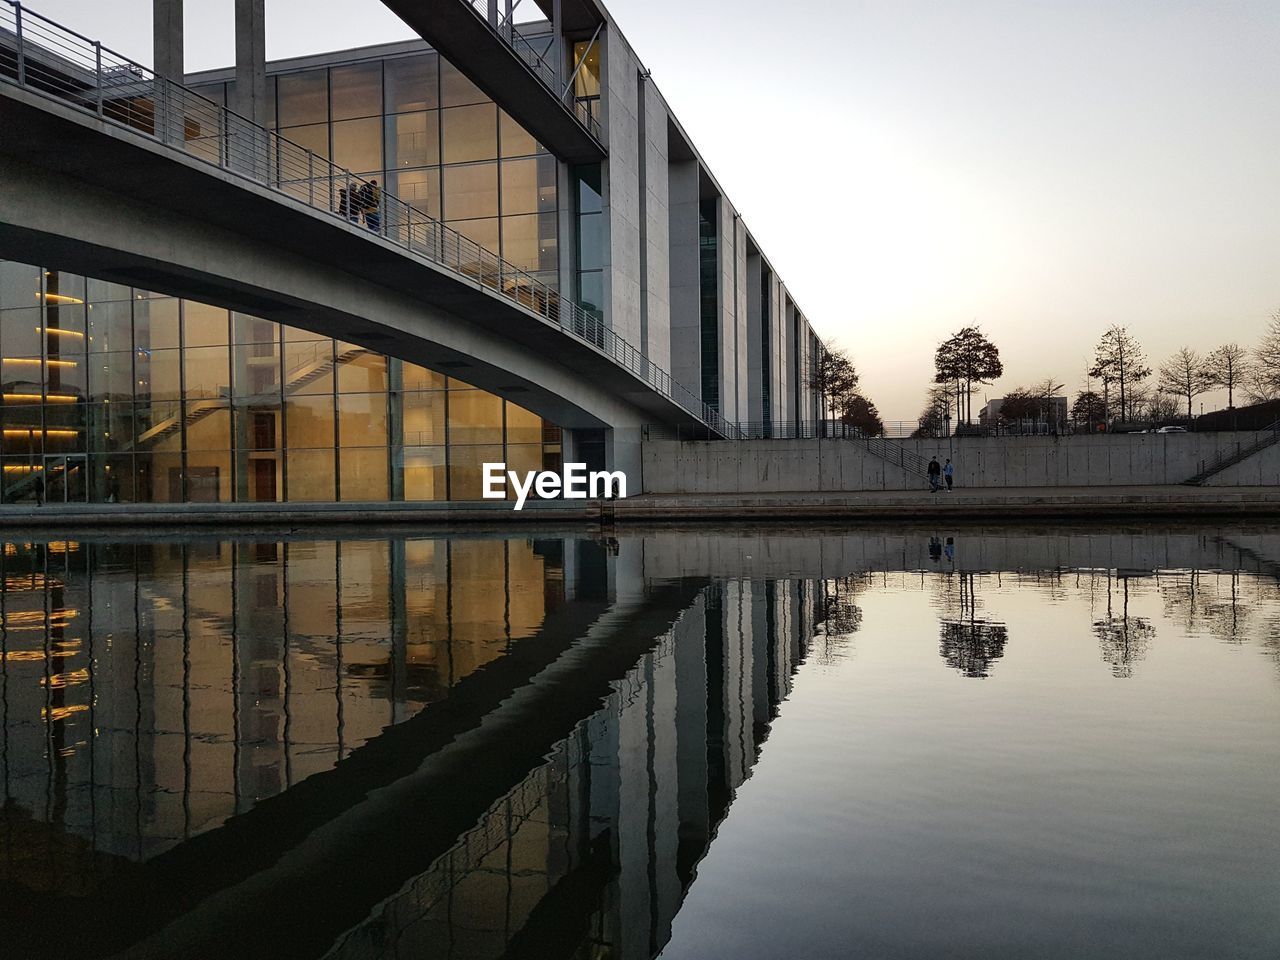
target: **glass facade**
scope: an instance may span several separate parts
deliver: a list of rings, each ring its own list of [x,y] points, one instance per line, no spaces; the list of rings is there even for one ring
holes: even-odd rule
[[[8,502],[164,502],[480,500],[482,463],[502,461],[519,471],[559,468],[560,431],[524,409],[455,379],[349,344],[225,309],[14,262],[0,261],[0,500]]]
[[[364,178],[377,179],[390,193],[451,227],[551,286],[558,288],[557,161],[534,138],[442,57],[433,51],[385,59],[291,71],[273,70],[268,83],[269,116],[275,129],[282,135]],[[222,103],[232,83],[194,84],[200,92]]]
[[[761,269],[760,309],[761,323],[761,401],[763,420],[766,431],[771,421],[771,378],[772,362],[770,345],[771,331],[771,273],[766,269]]]
[[[576,285],[575,296],[579,305],[599,319],[603,318],[604,306],[603,278],[604,220],[602,196],[601,165],[593,164],[574,168],[573,175],[575,198],[575,215],[577,223],[574,270]]]
[[[713,410],[719,411],[720,403],[719,378],[719,270],[717,219],[717,200],[702,200],[699,205],[699,264],[700,310],[701,378],[702,398]]]

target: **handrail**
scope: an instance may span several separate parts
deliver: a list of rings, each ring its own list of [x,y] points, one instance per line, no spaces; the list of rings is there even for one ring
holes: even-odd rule
[[[155,74],[152,70],[33,11],[16,0],[0,3],[0,80],[19,85],[101,118],[209,165],[224,170],[339,219],[360,225],[411,255],[446,270],[521,307],[617,363],[714,432],[734,437],[736,428],[682,384],[607,326],[601,317],[448,226],[336,164],[184,86]]]
[[[1237,446],[1235,450],[1220,451],[1212,461],[1199,460],[1197,473],[1182,483],[1186,485],[1200,485],[1203,481],[1269,447],[1280,441],[1280,418],[1268,426],[1256,432],[1257,436],[1254,442],[1246,446]]]

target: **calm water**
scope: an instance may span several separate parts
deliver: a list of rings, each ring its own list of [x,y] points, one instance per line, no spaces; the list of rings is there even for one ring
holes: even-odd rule
[[[9,541],[0,564],[0,776],[0,955],[7,957],[572,958],[1268,958],[1280,955],[1280,530],[899,530],[659,533],[604,539],[398,536],[384,539]]]

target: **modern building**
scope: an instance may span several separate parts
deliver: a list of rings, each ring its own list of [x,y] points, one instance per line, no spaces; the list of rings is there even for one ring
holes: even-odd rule
[[[1066,424],[1068,417],[1068,404],[1066,396],[1053,396],[1046,398],[1049,416],[1041,415],[1031,418],[1019,418],[1014,422],[1030,428],[1037,425],[1049,428]],[[980,423],[994,428],[1003,422],[1001,412],[1008,397],[1002,397],[988,401],[979,413]]]
[[[561,325],[571,315],[576,332],[605,354],[725,436],[740,422],[815,420],[820,415],[807,370],[822,344],[608,12],[591,0],[539,0],[541,19],[519,24],[496,2],[387,3],[428,38],[269,63],[261,60],[261,0],[237,0],[237,32],[249,54],[236,67],[184,76],[184,86],[200,95],[183,100],[180,131],[167,95],[125,86],[100,66],[75,82],[77,103],[114,124],[228,167],[239,137],[202,119],[224,106],[278,134],[313,173],[289,184],[294,195],[352,222],[339,225],[355,249],[422,229],[476,244],[475,265],[456,269]],[[237,298],[183,270],[85,269],[110,260],[110,252],[61,257],[57,243],[31,244],[32,226],[0,214],[0,328],[3,501],[156,502],[478,500],[483,462],[503,461],[516,470],[554,468],[565,458],[616,466],[635,465],[649,418],[633,384],[617,379],[624,415],[579,417],[563,410],[578,401],[502,359],[483,364],[317,319],[310,310],[250,310]],[[65,49],[41,39],[55,29],[28,10],[23,44],[12,24],[0,36],[0,106],[41,79],[56,96],[75,74]],[[156,73],[181,75],[181,3],[156,0]],[[548,362],[571,381],[583,368],[577,354],[552,346]],[[285,146],[274,139],[263,162],[282,190]],[[367,268],[347,257],[346,270],[365,281],[382,283],[379,248]],[[144,220],[151,200],[143,186],[135,206]],[[496,283],[484,274],[489,259],[498,264]],[[276,212],[265,202],[263,235]]]

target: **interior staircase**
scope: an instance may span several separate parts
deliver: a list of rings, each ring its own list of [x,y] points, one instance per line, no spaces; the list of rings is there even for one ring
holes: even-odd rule
[[[228,408],[227,399],[220,398],[188,403],[182,413],[168,417],[142,433],[135,442],[135,447],[159,442],[177,432],[185,426],[189,426],[218,410]],[[297,366],[286,375],[283,393],[290,394],[344,364],[370,353],[367,348],[353,347],[335,355],[331,352],[307,360]],[[241,402],[247,405],[265,402],[278,395],[273,391],[271,395],[244,398]]]

